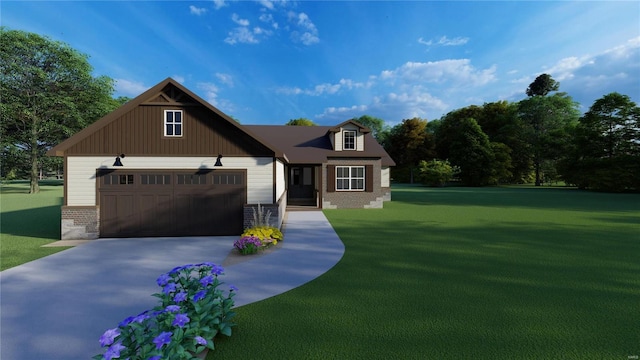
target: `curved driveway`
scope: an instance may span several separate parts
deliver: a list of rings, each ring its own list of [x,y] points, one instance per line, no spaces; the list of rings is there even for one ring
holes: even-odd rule
[[[234,285],[239,289],[234,300],[237,307],[280,294],[312,280],[332,268],[341,259],[345,247],[321,211],[288,212],[284,230],[285,240],[276,248],[258,256],[241,257],[230,253],[234,237],[144,238],[95,240],[74,248],[0,272],[0,358],[4,360],[25,359],[73,360],[88,359],[101,352],[98,339],[106,329],[115,327],[123,319],[151,308],[157,304],[157,298],[150,296],[161,289],[156,285],[156,278],[176,266],[209,261],[225,266],[225,274],[220,278],[227,285]]]

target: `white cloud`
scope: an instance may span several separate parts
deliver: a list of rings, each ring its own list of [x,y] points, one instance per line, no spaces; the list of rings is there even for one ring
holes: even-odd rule
[[[215,75],[216,77],[221,83],[231,87],[234,85],[233,80],[231,75],[222,73],[216,73]]]
[[[436,45],[445,46],[460,46],[466,44],[470,39],[466,37],[458,37],[451,39],[445,36],[441,36],[437,41],[431,40],[426,41],[421,36],[417,41],[421,44],[428,46]]]
[[[277,29],[279,28],[279,24],[275,21],[273,15],[271,14],[261,14],[259,18],[259,20],[268,24],[275,29]]]
[[[354,81],[350,79],[340,79],[338,83],[334,84],[328,83],[319,84],[310,89],[302,89],[297,87],[291,88],[283,87],[276,89],[277,93],[289,95],[298,95],[302,94],[310,96],[318,96],[326,94],[334,94],[343,89],[349,90],[361,88],[367,88],[372,86],[373,82],[363,83]]]
[[[272,10],[274,9],[274,5],[272,1],[266,0],[258,0],[259,3],[264,7],[270,10]]]
[[[214,6],[215,9],[217,10],[223,7],[228,6],[228,4],[224,1],[226,0],[213,0]]]
[[[305,45],[311,45],[319,42],[318,31],[314,23],[310,19],[307,14],[303,13],[299,13],[297,14],[291,11],[288,14],[289,19],[294,22],[300,30],[293,31],[291,34],[293,40],[301,42]]]
[[[128,96],[137,96],[150,88],[139,82],[132,81],[125,79],[115,79],[116,84],[115,85],[116,92],[123,95]]]
[[[259,42],[251,31],[245,27],[238,27],[229,32],[227,38],[225,38],[224,42],[232,45],[238,43],[247,43],[254,44]]]
[[[383,70],[379,77],[392,83],[435,83],[450,82],[463,83],[467,86],[481,86],[496,80],[496,69],[495,65],[487,69],[479,70],[472,66],[469,59],[451,59],[433,62],[408,62],[401,66],[393,70]]]
[[[175,75],[171,77],[179,83],[182,84],[184,84],[185,80],[186,79],[182,76],[178,75]]]
[[[241,26],[249,26],[250,23],[248,19],[244,19],[240,18],[238,14],[234,13],[232,15],[232,20],[237,24]]]
[[[197,88],[205,92],[203,97],[206,101],[215,106],[217,106],[218,100],[218,95],[219,89],[215,84],[206,82],[201,82],[197,84]]]
[[[193,5],[191,5],[189,6],[190,12],[191,14],[198,15],[198,16],[203,14],[206,13],[207,9],[203,8],[200,8]]]

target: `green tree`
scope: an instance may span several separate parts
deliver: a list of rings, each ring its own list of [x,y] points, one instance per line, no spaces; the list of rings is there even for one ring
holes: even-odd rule
[[[448,160],[455,166],[460,167],[460,178],[464,184],[471,186],[483,186],[494,182],[494,171],[493,167],[495,160],[492,148],[488,137],[482,130],[474,118],[447,118],[440,127],[440,133],[449,132],[451,141],[449,144],[449,155]]]
[[[628,96],[613,92],[597,100],[581,118],[575,132],[573,153],[565,162],[562,172],[567,180],[582,187],[608,191],[640,190],[640,108]]]
[[[387,137],[389,130],[384,121],[385,120],[367,115],[364,115],[357,118],[350,119],[370,129],[373,137],[380,143],[384,143],[386,135]]]
[[[421,160],[429,160],[435,158],[433,135],[426,131],[427,120],[416,118],[402,120],[402,122],[391,129],[387,140],[384,144],[386,152],[393,158],[397,165],[394,171],[397,173],[408,172],[408,178],[403,180],[413,181],[413,170],[418,165]],[[402,176],[396,176],[396,178],[402,178]]]
[[[14,146],[27,156],[29,160],[30,194],[39,192],[38,180],[40,160],[48,148],[68,137],[113,109],[116,102],[111,96],[113,89],[113,82],[110,78],[102,76],[95,79],[92,75],[92,68],[88,62],[88,57],[65,44],[36,34],[1,27],[0,32],[0,97],[2,101],[0,107],[2,147]]]
[[[284,125],[291,126],[316,126],[316,124],[311,120],[304,118],[300,118],[296,119],[292,119]]]
[[[544,96],[548,95],[552,91],[557,91],[559,88],[559,83],[553,79],[550,75],[546,74],[541,74],[530,84],[526,91],[527,96]]]
[[[459,170],[451,165],[447,160],[443,160],[433,159],[434,160],[427,161],[421,160],[418,166],[418,179],[424,184],[430,186],[443,186],[455,176]]]
[[[565,93],[557,93],[547,96],[548,92],[557,90],[560,85],[544,73],[532,83],[527,90],[528,98],[519,102],[518,108],[519,116],[525,124],[525,137],[529,143],[535,174],[535,185],[540,186],[542,182],[542,163],[555,163],[567,150],[566,145],[570,136],[571,129],[576,123],[579,117],[578,104],[569,96]]]

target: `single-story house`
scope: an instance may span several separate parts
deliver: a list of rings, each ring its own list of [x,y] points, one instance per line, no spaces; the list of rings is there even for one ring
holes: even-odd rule
[[[48,155],[64,157],[64,203],[62,207],[61,239],[86,239],[102,237],[182,236],[191,235],[239,235],[251,222],[255,208],[259,204],[271,212],[272,225],[280,226],[288,206],[323,209],[346,208],[382,208],[384,202],[390,200],[390,167],[396,165],[368,129],[352,120],[335,126],[281,126],[243,125],[234,120],[174,80],[168,78],[53,148]]]

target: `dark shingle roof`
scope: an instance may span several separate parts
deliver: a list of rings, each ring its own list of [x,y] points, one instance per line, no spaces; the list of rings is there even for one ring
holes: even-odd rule
[[[329,126],[295,126],[273,125],[243,125],[253,134],[276,147],[283,153],[291,164],[320,164],[326,162],[329,157],[337,158],[341,157],[350,158],[381,158],[383,166],[393,166],[396,165],[383,148],[370,133],[365,133],[365,144],[364,151],[334,151],[328,134],[331,131],[335,130],[335,127]]]

